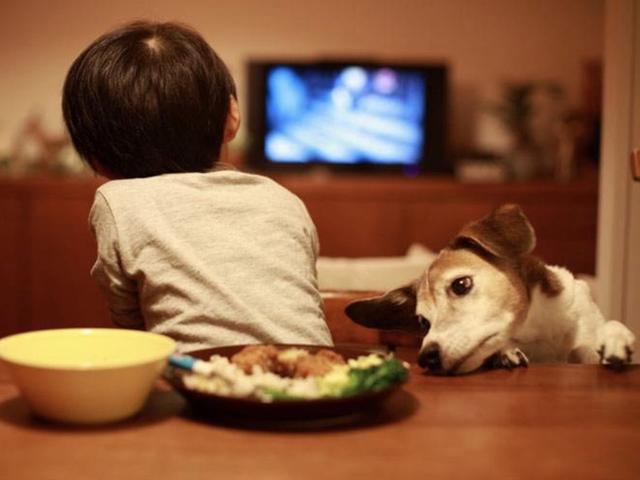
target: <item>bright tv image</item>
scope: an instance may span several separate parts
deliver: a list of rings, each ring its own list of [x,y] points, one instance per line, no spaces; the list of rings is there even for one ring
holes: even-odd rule
[[[424,74],[420,71],[386,67],[340,66],[333,68],[316,68],[312,66],[274,65],[265,72],[265,117],[264,156],[271,162],[290,163],[323,162],[341,164],[417,165],[424,156],[427,86]]]

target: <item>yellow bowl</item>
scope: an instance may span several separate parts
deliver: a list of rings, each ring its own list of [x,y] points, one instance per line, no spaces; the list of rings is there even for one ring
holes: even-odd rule
[[[8,367],[10,374],[32,412],[38,416],[55,421],[84,424],[97,424],[121,420],[136,414],[143,406],[156,380],[160,375],[176,346],[170,337],[143,331],[116,329],[76,329],[43,330],[13,335],[0,339],[0,357]]]

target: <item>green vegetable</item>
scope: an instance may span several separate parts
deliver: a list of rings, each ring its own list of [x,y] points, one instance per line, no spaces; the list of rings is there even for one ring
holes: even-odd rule
[[[269,396],[274,400],[278,400],[280,401],[287,400],[291,401],[292,400],[301,400],[304,398],[298,396],[292,395],[282,390],[270,388],[264,388],[263,393]]]
[[[340,393],[340,396],[346,396],[353,395],[365,392],[376,392],[384,389],[392,385],[403,381],[407,378],[408,374],[407,370],[400,361],[394,358],[384,360],[380,365],[371,367],[364,369],[350,369],[348,373],[349,379],[347,383]]]
[[[362,357],[350,367],[346,365],[335,366],[329,373],[317,378],[318,398],[339,397],[345,397],[367,392],[375,392],[383,390],[390,386],[404,381],[408,376],[408,371],[402,362],[394,358],[383,359],[379,357],[374,359],[369,357]],[[283,401],[290,400],[300,400],[305,398],[280,389],[264,388],[263,393],[273,400]]]

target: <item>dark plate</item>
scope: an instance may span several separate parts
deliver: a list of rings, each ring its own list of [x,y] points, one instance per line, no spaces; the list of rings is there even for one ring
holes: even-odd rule
[[[282,400],[269,403],[262,402],[256,399],[231,397],[194,391],[185,387],[179,374],[174,370],[169,372],[166,378],[172,385],[189,403],[197,413],[216,418],[229,418],[273,420],[305,420],[363,414],[376,407],[401,387],[402,383],[395,384],[381,391],[364,393],[342,398],[328,398],[309,400]],[[288,348],[293,347],[306,349],[311,352],[324,348],[332,350],[342,355],[345,359],[354,358],[372,353],[379,353],[379,351],[348,347],[322,347],[303,345],[276,345],[282,348]],[[243,345],[207,349],[188,352],[189,355],[205,360],[209,359],[214,354],[229,357],[245,347]]]

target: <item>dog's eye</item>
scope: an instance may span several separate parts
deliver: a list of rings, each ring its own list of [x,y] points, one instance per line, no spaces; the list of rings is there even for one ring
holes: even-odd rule
[[[420,324],[421,328],[425,330],[429,330],[430,328],[430,323],[428,319],[421,315],[417,315],[417,319],[419,324]]]
[[[456,279],[451,283],[450,288],[453,293],[458,296],[462,296],[469,293],[473,286],[473,282],[472,278],[468,276],[463,276],[465,277],[460,277]]]

